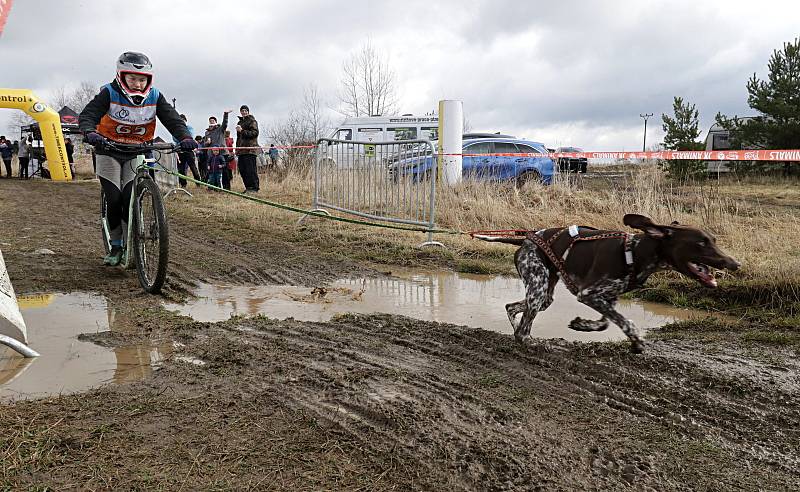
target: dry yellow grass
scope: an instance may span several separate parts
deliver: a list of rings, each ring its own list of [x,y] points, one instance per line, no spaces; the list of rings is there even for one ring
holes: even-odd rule
[[[795,182],[761,179],[745,183],[733,181],[675,184],[665,179],[655,166],[642,166],[635,173],[612,179],[572,177],[558,180],[551,186],[529,185],[520,190],[508,184],[466,182],[452,188],[440,187],[437,197],[437,227],[462,231],[486,229],[531,229],[578,224],[610,229],[623,229],[622,216],[626,213],[646,214],[661,224],[675,220],[704,228],[716,235],[723,249],[743,263],[743,268],[737,277],[746,280],[798,283],[800,276],[800,210],[787,199],[785,204],[775,201],[777,196],[800,197]],[[257,228],[295,227],[298,215],[213,192],[200,192],[193,202],[199,210],[214,210],[225,220],[245,220]],[[317,234],[325,238],[333,235],[379,239],[409,246],[417,245],[425,238],[422,234],[371,228],[311,218],[306,234]],[[263,177],[260,197],[304,208],[310,208],[312,180],[305,176],[288,175],[276,180],[271,176]],[[437,236],[457,256],[475,258],[508,247],[480,242],[465,236]],[[235,178],[235,189],[242,190],[240,180]]]

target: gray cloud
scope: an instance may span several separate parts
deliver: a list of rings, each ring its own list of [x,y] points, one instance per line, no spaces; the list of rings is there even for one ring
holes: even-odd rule
[[[367,40],[387,55],[398,77],[403,112],[423,113],[435,108],[439,99],[461,99],[473,128],[514,133],[602,150],[635,149],[641,140],[641,112],[653,112],[649,142],[660,137],[660,113],[671,111],[672,96],[682,96],[699,107],[703,128],[709,127],[716,112],[747,114],[745,82],[755,71],[764,76],[771,51],[800,34],[795,24],[800,12],[796,2],[763,2],[754,10],[750,3],[720,0],[708,2],[563,1],[550,4],[505,1],[427,2],[289,2],[242,1],[230,4],[207,1],[148,1],[86,0],[77,3],[36,0],[17,0],[0,41],[4,62],[2,86],[31,88],[46,97],[52,89],[88,80],[100,86],[113,78],[115,56],[128,49],[146,52],[157,66],[156,85],[186,113],[197,130],[205,125],[207,116],[247,103],[264,126],[281,119],[299,102],[304,87],[314,82],[333,108],[342,61]],[[8,111],[1,111],[0,128],[7,127]]]

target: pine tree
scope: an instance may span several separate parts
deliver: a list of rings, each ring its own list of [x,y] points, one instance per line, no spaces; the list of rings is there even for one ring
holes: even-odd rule
[[[717,123],[729,131],[732,148],[739,149],[800,149],[800,37],[793,42],[784,43],[783,49],[774,51],[768,63],[769,74],[766,80],[760,80],[755,74],[747,81],[748,105],[758,113],[756,117],[748,119],[730,118],[718,113],[716,119]],[[759,163],[754,170],[763,171],[774,165],[768,163]],[[746,170],[749,164],[739,164],[736,170]],[[790,163],[784,163],[784,172],[788,172]]]
[[[675,96],[673,102],[674,117],[662,113],[663,129],[665,133],[663,145],[666,150],[699,150],[703,149],[703,143],[697,141],[700,134],[699,125],[699,114],[695,105],[684,101],[681,97]],[[701,176],[705,173],[706,167],[704,161],[692,160],[666,160],[659,163],[671,178],[682,179]]]

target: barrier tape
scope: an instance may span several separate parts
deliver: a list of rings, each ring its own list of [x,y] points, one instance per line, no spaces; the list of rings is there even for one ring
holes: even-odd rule
[[[738,150],[716,151],[658,151],[636,152],[558,152],[545,154],[541,153],[442,153],[436,155],[447,156],[477,157],[488,156],[525,157],[536,157],[592,159],[634,159],[685,160],[740,161],[800,162],[800,149],[786,149],[784,150]],[[268,151],[269,147],[227,147],[203,147],[198,150],[261,150]],[[315,149],[315,145],[295,145],[291,146],[275,146],[278,150],[297,149]]]
[[[0,35],[2,35],[4,27],[6,23],[13,1],[14,0],[0,0]]]
[[[560,152],[544,154],[540,153],[496,153],[490,154],[450,153],[436,154],[446,156],[460,156],[469,157],[492,156],[531,157],[572,158],[601,159],[648,159],[671,160],[751,161],[800,162],[800,150],[794,149],[786,150],[738,150],[716,151],[659,151],[637,152]]]
[[[249,147],[223,146],[219,147],[201,147],[197,150],[253,150],[257,149],[267,151],[271,148],[267,147],[255,146]],[[317,147],[314,145],[296,145],[292,146],[278,146],[272,147],[280,150],[293,149],[313,149]]]

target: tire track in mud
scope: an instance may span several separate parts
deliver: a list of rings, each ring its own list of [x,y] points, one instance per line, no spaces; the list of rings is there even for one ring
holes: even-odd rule
[[[691,435],[699,435],[717,441],[720,446],[749,456],[753,460],[794,472],[800,471],[800,461],[795,444],[800,436],[800,407],[796,392],[787,394],[780,391],[767,393],[745,378],[734,382],[736,391],[728,391],[729,378],[707,363],[708,359],[695,352],[693,362],[675,356],[674,349],[662,344],[652,344],[647,357],[630,359],[631,364],[611,366],[601,363],[590,366],[572,363],[570,373],[584,375],[585,379],[569,377],[574,383],[606,399],[605,403],[639,416],[660,420]]]
[[[398,453],[434,474],[443,474],[449,488],[479,488],[502,479],[503,489],[562,486],[584,489],[588,480],[604,480],[617,485],[633,481],[680,487],[649,456],[641,424],[655,425],[690,440],[714,440],[733,456],[796,473],[796,453],[777,449],[785,442],[757,438],[758,431],[748,427],[759,419],[736,400],[714,394],[703,399],[700,389],[685,391],[680,372],[695,375],[701,372],[697,365],[672,364],[669,347],[656,343],[645,358],[628,355],[626,344],[592,346],[555,342],[521,347],[508,337],[483,331],[386,315],[367,316],[345,315],[327,323],[271,322],[267,327],[259,320],[241,320],[235,329],[251,344],[267,343],[292,356],[281,361],[283,376],[273,389],[284,406],[304,411],[350,435],[375,455]],[[589,445],[583,433],[599,421],[604,424],[590,432],[594,440],[625,443],[620,450]],[[575,482],[566,482],[562,468],[573,467]],[[531,460],[535,461],[538,475],[531,479]],[[628,427],[620,439],[620,420]],[[722,413],[717,406],[731,406]],[[781,427],[789,432],[791,421]]]

